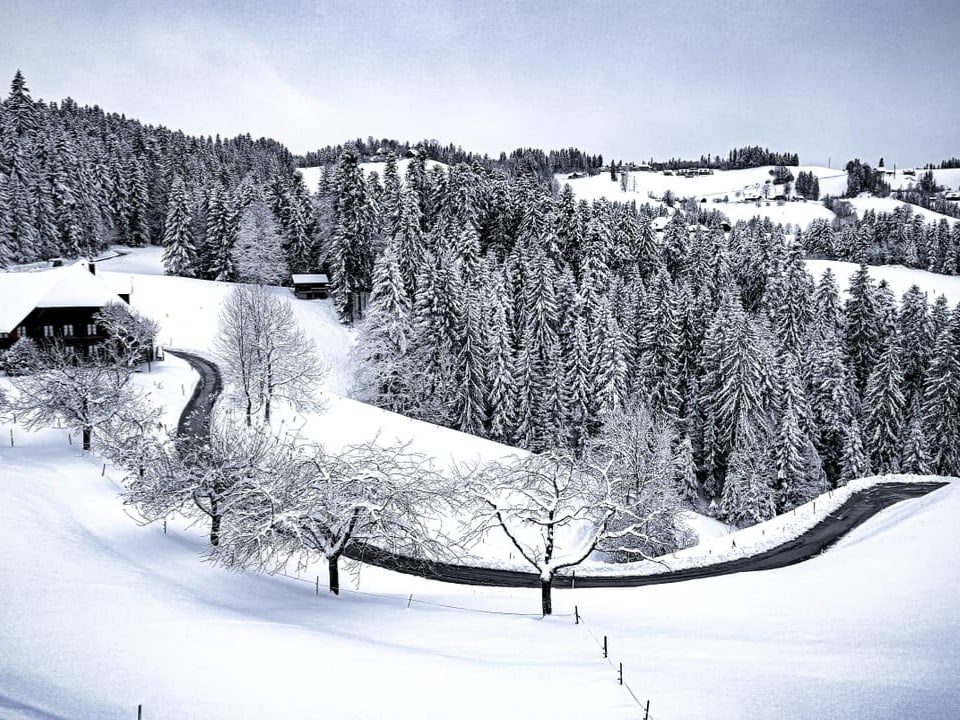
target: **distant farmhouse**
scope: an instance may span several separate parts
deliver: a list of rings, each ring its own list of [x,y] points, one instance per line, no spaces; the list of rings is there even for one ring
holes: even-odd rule
[[[120,302],[129,303],[129,293],[117,293],[96,276],[96,267],[93,263],[79,262],[73,265],[41,270],[10,272],[0,272],[0,351],[9,348],[20,338],[30,337],[40,344],[58,341],[82,354],[89,354],[89,348],[103,341],[105,337],[93,318],[106,304]]]

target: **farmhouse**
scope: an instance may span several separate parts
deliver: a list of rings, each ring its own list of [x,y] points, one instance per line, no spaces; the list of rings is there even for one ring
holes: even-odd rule
[[[293,274],[291,277],[295,296],[300,299],[326,299],[329,295],[329,280],[327,274]]]
[[[39,343],[58,341],[85,354],[89,347],[103,341],[105,337],[93,318],[108,303],[121,301],[129,303],[129,294],[117,294],[95,275],[96,265],[80,262],[73,265],[34,271],[0,272],[0,350],[7,349],[19,338],[30,337]]]

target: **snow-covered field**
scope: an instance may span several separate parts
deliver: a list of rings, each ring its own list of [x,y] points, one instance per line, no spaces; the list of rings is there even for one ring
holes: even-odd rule
[[[445,585],[367,567],[344,579],[348,592],[336,600],[324,593],[325,572],[309,569],[299,579],[234,574],[200,562],[205,540],[204,528],[138,526],[121,505],[114,473],[95,457],[82,457],[63,431],[28,432],[0,423],[0,718],[128,718],[142,702],[145,718],[252,718],[334,716],[341,718],[472,718],[525,716],[635,718],[644,713],[617,680],[616,663],[623,662],[625,681],[656,718],[954,718],[960,699],[960,540],[954,528],[960,505],[957,484],[886,510],[821,557],[781,570],[635,589],[556,591],[554,618],[538,618],[538,592]],[[298,316],[330,364],[327,414],[311,420],[311,433],[332,443],[364,440],[375,434],[412,440],[415,449],[443,458],[500,457],[505,447],[387,413],[342,397],[349,385],[350,331],[337,324],[327,301],[294,301]],[[162,323],[162,342],[208,352],[220,301],[228,288],[219,284],[159,276],[157,251],[138,251],[100,264],[99,275],[133,290],[133,304]],[[191,391],[192,372],[170,356],[136,380],[167,406],[170,423]],[[748,531],[767,542],[826,511],[820,506]],[[949,279],[912,270],[930,291]],[[719,535],[699,549],[732,547],[729,536]],[[603,660],[598,643],[608,635],[611,661]],[[575,604],[586,623],[572,623]]]
[[[927,294],[929,303],[933,303],[938,295],[944,295],[952,307],[960,302],[960,276],[948,276],[896,265],[870,266],[869,271],[875,281],[886,280],[898,301],[911,286],[916,285]],[[855,263],[827,260],[807,259],[806,264],[809,271],[817,282],[828,267],[833,272],[841,291],[846,291],[849,286],[851,277],[860,267]]]

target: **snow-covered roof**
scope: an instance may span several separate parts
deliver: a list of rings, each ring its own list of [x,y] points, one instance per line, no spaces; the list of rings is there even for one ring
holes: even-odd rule
[[[86,263],[81,262],[70,266],[59,267],[41,271],[0,273],[0,332],[12,332],[23,319],[35,308],[72,307],[102,307],[108,303],[118,301],[118,295],[90,272]]]
[[[327,283],[329,282],[328,278],[326,274],[292,274],[292,280],[294,284],[304,284]]]

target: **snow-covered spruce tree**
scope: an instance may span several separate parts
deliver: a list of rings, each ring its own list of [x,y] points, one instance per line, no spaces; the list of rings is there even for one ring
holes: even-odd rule
[[[900,461],[900,471],[906,473],[929,474],[931,466],[929,449],[930,445],[923,419],[921,396],[916,393],[910,406]]]
[[[858,391],[862,393],[866,385],[868,376],[878,361],[883,350],[882,341],[884,336],[882,311],[876,287],[866,265],[861,265],[859,269],[851,278],[848,291],[849,297],[845,305],[845,337],[847,353]]]
[[[463,342],[458,359],[457,375],[460,379],[460,390],[456,413],[456,424],[461,431],[480,436],[485,434],[488,414],[487,399],[489,395],[485,360],[489,353],[485,345],[485,337],[482,331],[479,299],[472,292],[464,309],[464,323]]]
[[[406,412],[410,406],[410,390],[409,373],[414,372],[409,356],[412,331],[412,310],[405,289],[394,242],[388,242],[387,246],[375,262],[372,291],[367,316],[360,330],[354,353],[360,361],[358,368],[359,382],[363,389],[378,406],[396,412]]]
[[[232,253],[233,266],[237,281],[251,283],[277,285],[288,279],[288,271],[279,227],[269,206],[263,201],[255,201],[248,206],[241,216]]]
[[[241,285],[234,288],[224,301],[221,309],[218,332],[214,344],[230,393],[239,400],[243,410],[246,424],[251,426],[254,413],[263,412],[264,421],[270,423],[274,401],[283,400],[299,411],[314,411],[322,407],[318,394],[318,389],[327,371],[320,360],[313,341],[306,336],[295,320],[291,304],[260,286]]]
[[[368,291],[371,286],[374,254],[374,240],[377,230],[378,207],[368,195],[367,185],[359,165],[359,156],[354,145],[348,144],[341,153],[334,182],[333,197],[333,207],[334,221],[328,257],[331,288],[335,308],[342,322],[351,322],[357,319],[354,305],[355,299],[359,293]]]
[[[451,558],[451,544],[438,532],[440,510],[452,498],[444,479],[434,471],[425,457],[410,452],[405,445],[381,446],[376,439],[331,453],[318,446],[296,449],[284,448],[284,461],[279,468],[273,467],[269,473],[254,473],[232,487],[224,506],[225,520],[221,540],[210,557],[216,562],[239,569],[248,568],[271,572],[283,569],[291,561],[306,562],[318,555],[328,561],[330,593],[339,594],[339,561],[348,545],[386,550],[415,558]]]
[[[206,224],[205,222],[206,238],[205,244],[209,251],[209,264],[204,268],[206,276],[219,281],[230,281],[235,279],[233,252],[236,235],[233,219],[235,208],[229,192],[215,189],[211,191],[207,205]]]
[[[840,484],[844,485],[853,480],[870,475],[871,470],[869,456],[864,447],[862,431],[859,421],[854,417],[847,427],[844,440],[843,455],[841,463]]]
[[[922,396],[924,378],[934,347],[935,338],[932,334],[932,326],[930,318],[930,310],[926,293],[922,292],[918,286],[914,285],[903,295],[898,319],[898,323],[901,351],[901,361],[904,379],[903,391],[908,408],[915,399]]]
[[[807,331],[812,319],[812,299],[814,284],[806,268],[801,248],[796,244],[791,244],[787,249],[784,264],[774,279],[770,294],[775,300],[772,306],[767,308],[777,346],[783,353],[789,353],[799,359],[806,340]]]
[[[608,302],[604,299],[601,305],[601,313],[593,339],[593,344],[596,349],[594,359],[598,411],[601,417],[622,410],[627,394],[627,376],[626,355],[623,334]]]
[[[29,337],[21,337],[7,350],[0,354],[0,367],[10,376],[18,376],[28,374],[42,368],[44,360],[42,352],[33,339]]]
[[[823,474],[821,462],[810,435],[810,411],[803,390],[796,359],[790,352],[781,358],[780,379],[780,412],[776,430],[774,447],[776,470],[776,503],[779,512],[784,512],[817,496],[828,488]]]
[[[729,454],[737,447],[743,445],[737,434],[746,428],[752,428],[760,438],[769,431],[769,408],[772,391],[772,356],[768,341],[760,326],[746,316],[735,293],[728,291],[707,332],[700,360],[704,375],[699,387],[699,406],[705,420],[700,439],[703,455],[701,470],[706,477],[705,489],[710,497],[716,498],[721,495]]]
[[[814,443],[821,458],[826,477],[831,486],[835,488],[839,484],[848,429],[855,416],[856,394],[851,373],[844,361],[841,337],[832,329],[814,330],[814,337],[809,354],[811,360],[809,369],[807,394],[811,416],[811,431]]]
[[[186,192],[182,179],[178,176],[173,180],[168,201],[168,208],[164,228],[163,243],[165,247],[163,255],[163,265],[167,274],[191,277],[197,276],[197,252],[193,242],[191,220]]]
[[[949,323],[939,333],[924,380],[922,410],[924,427],[929,444],[930,466],[932,472],[948,475],[960,475],[960,306]]]
[[[563,386],[565,394],[564,400],[567,413],[564,423],[567,430],[567,439],[569,445],[577,456],[582,455],[587,439],[594,428],[596,416],[596,395],[594,391],[594,375],[586,323],[581,310],[582,302],[577,294],[573,300],[562,337],[567,344],[563,359]]]
[[[720,500],[720,515],[738,527],[746,527],[773,518],[776,513],[776,493],[770,483],[770,478],[775,476],[776,469],[771,457],[769,442],[764,428],[740,428],[737,434],[738,442],[729,458],[729,466]]]
[[[899,459],[904,437],[906,403],[903,392],[903,373],[899,340],[892,336],[886,345],[878,363],[869,376],[864,396],[864,431],[866,448],[873,471],[878,474],[895,473],[900,471]]]

